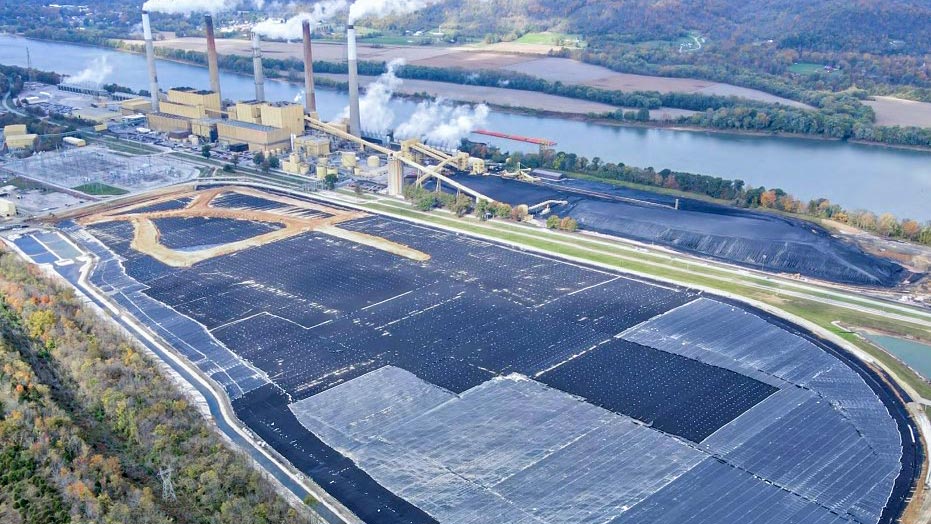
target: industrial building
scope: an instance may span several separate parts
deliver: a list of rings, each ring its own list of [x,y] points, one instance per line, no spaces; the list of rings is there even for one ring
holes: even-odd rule
[[[418,186],[431,178],[443,183],[435,187],[451,188],[477,199],[493,200],[476,190],[448,177],[445,173],[446,169],[481,174],[487,172],[484,162],[460,151],[446,152],[430,147],[415,139],[404,141],[400,151],[362,138],[357,63],[356,36],[353,25],[347,26],[347,51],[350,85],[349,119],[326,123],[319,120],[316,105],[309,23],[302,23],[305,79],[305,106],[286,102],[270,103],[265,97],[261,42],[257,34],[252,35],[255,99],[224,104],[221,96],[217,54],[212,16],[204,16],[207,39],[207,61],[212,89],[203,91],[186,88],[171,88],[163,98],[158,87],[151,27],[148,13],[143,11],[143,28],[152,96],[149,104],[138,98],[127,101],[120,107],[125,114],[147,113],[147,128],[179,138],[187,133],[211,143],[218,142],[233,151],[263,152],[282,156],[282,167],[286,172],[305,176],[311,173],[320,178],[333,173],[354,178],[364,178],[368,188],[386,188],[389,195],[400,196],[405,175],[415,175]]]
[[[152,111],[151,102],[143,98],[133,98],[120,103],[121,113],[125,116],[130,116],[140,114],[146,114]]]
[[[16,208],[15,204],[11,201],[6,199],[0,199],[0,217],[10,218],[16,215]]]
[[[292,134],[288,130],[251,122],[229,119],[216,121],[216,127],[219,142],[227,145],[238,144],[247,144],[250,151],[257,152],[279,152],[289,149]]]
[[[27,126],[19,123],[14,125],[9,125],[4,127],[4,141],[7,148],[11,150],[33,150],[39,135],[28,133]]]

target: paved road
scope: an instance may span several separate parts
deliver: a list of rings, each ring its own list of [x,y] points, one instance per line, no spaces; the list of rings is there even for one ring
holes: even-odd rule
[[[27,116],[26,114],[16,109],[14,105],[10,101],[10,95],[9,90],[4,96],[2,100],[2,104],[4,108],[8,111],[21,116]]]

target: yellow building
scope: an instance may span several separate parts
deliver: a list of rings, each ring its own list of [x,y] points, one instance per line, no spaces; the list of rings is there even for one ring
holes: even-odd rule
[[[217,124],[223,120],[216,118],[205,118],[192,121],[191,126],[191,133],[210,142],[215,142],[218,138]]]
[[[160,102],[160,112],[167,114],[183,117],[191,120],[205,118],[207,117],[207,109],[202,105],[189,105],[165,101]]]
[[[294,150],[305,158],[315,158],[330,155],[330,140],[325,137],[309,136],[299,136],[294,139]]]
[[[5,217],[11,217],[16,215],[16,206],[12,201],[4,199],[0,199],[0,216]]]
[[[250,151],[267,151],[279,149],[286,149],[290,148],[291,133],[287,130],[259,124],[234,120],[217,121],[218,140],[227,144],[244,143],[248,145]]]
[[[149,113],[146,117],[148,128],[158,132],[187,131],[191,131],[191,120],[177,115],[160,112],[158,113]]]
[[[29,149],[33,149],[37,140],[37,134],[28,134],[26,125],[18,124],[13,125],[4,126],[4,136],[6,147],[11,150]]]
[[[239,121],[258,124],[262,124],[262,111],[263,103],[255,101],[245,101],[241,102],[238,102],[229,117]]]
[[[143,114],[151,112],[151,102],[149,99],[139,98],[128,99],[120,103],[121,113],[125,116],[130,116],[136,114]]]
[[[219,94],[212,91],[204,90],[196,90],[192,88],[176,88],[168,90],[167,99],[169,103],[195,107],[200,106],[204,108],[205,112],[212,116],[216,117],[220,116],[222,106]],[[160,109],[165,112],[163,107]]]
[[[305,130],[304,111],[301,105],[290,103],[263,104],[261,111],[262,124],[264,125],[287,130],[290,135],[303,135]]]
[[[311,166],[307,162],[303,161],[298,153],[292,152],[286,159],[282,161],[282,169],[288,173],[298,175],[307,175],[310,171]]]
[[[12,125],[8,125],[4,127],[4,136],[7,137],[19,135],[26,135],[28,131],[26,125],[20,124],[16,124]]]
[[[288,130],[289,134],[304,135],[304,114],[302,105],[290,103],[266,103],[254,101],[238,102],[230,113],[230,118],[238,121],[268,126]]]

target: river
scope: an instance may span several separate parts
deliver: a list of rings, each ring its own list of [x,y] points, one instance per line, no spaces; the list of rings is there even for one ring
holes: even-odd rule
[[[531,116],[492,110],[485,127],[499,132],[547,138],[558,142],[557,148],[591,158],[598,157],[607,162],[619,162],[642,167],[667,168],[742,180],[754,186],[779,187],[802,199],[826,197],[850,209],[861,208],[923,220],[931,220],[931,153],[842,142],[768,136],[753,136],[697,131],[615,126],[551,117]],[[0,34],[0,64],[25,66],[27,46],[35,68],[73,75],[89,66],[93,59],[104,56],[113,70],[105,80],[137,89],[148,89],[144,56],[110,50],[64,43],[37,41]],[[159,60],[158,73],[162,89],[175,86],[209,88],[209,80],[203,67]],[[245,99],[254,97],[254,86],[250,76],[231,73],[220,73],[224,98]],[[317,94],[318,107],[324,120],[337,116],[347,103],[345,93],[321,88]],[[265,92],[270,100],[293,100],[301,91],[301,85],[268,78]],[[396,124],[405,120],[415,109],[417,103],[407,100],[392,100],[391,105]],[[531,145],[474,135],[473,140],[492,143],[511,150],[534,150]]]

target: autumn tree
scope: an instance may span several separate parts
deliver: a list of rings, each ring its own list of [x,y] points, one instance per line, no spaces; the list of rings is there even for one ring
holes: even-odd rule
[[[769,190],[764,192],[760,195],[760,206],[766,208],[773,208],[777,200],[777,193],[773,190]]]

